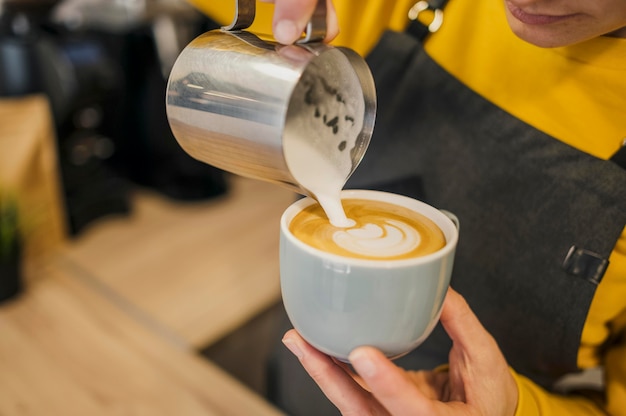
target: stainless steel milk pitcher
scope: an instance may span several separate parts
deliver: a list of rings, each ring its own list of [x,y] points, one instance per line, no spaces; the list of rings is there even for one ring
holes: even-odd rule
[[[195,158],[219,168],[240,175],[281,184],[297,192],[315,197],[315,182],[342,179],[342,187],[364,155],[372,134],[376,110],[376,97],[373,79],[366,62],[355,52],[349,49],[327,45],[322,42],[326,29],[325,0],[320,0],[315,15],[308,24],[303,40],[293,45],[282,45],[272,41],[266,41],[245,30],[254,20],[255,1],[241,1],[237,2],[235,19],[230,26],[208,32],[196,38],[182,51],[171,71],[167,89],[167,116],[174,135],[184,150]],[[334,172],[328,179],[323,176],[329,172]]]

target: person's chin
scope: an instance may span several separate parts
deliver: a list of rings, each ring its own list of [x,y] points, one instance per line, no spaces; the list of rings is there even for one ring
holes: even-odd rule
[[[555,34],[553,30],[546,26],[536,26],[524,24],[508,13],[506,15],[511,30],[517,37],[526,42],[542,48],[550,48],[564,46],[572,42],[562,38],[559,34]]]
[[[533,45],[544,48],[550,48],[566,46],[581,42],[593,36],[585,36],[585,23],[582,15],[570,15],[551,19],[538,16],[524,16],[527,21],[520,20],[509,8],[505,8],[505,13],[509,26],[514,34],[519,38]]]

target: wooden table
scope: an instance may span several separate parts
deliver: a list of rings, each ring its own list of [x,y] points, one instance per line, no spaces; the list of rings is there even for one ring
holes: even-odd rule
[[[198,203],[175,202],[146,190],[138,190],[134,198],[132,215],[106,218],[95,223],[75,240],[67,242],[45,267],[29,267],[26,291],[18,298],[0,306],[0,415],[119,415],[276,415],[280,412],[225,372],[197,354],[197,348],[205,346],[225,335],[279,300],[278,259],[278,221],[281,213],[294,197],[292,193],[272,185],[234,177],[227,196]]]
[[[279,415],[278,411],[212,364],[189,351],[177,348],[131,317],[114,302],[101,295],[62,264],[56,264],[41,272],[47,276],[35,280],[21,298],[0,306],[0,414],[9,416],[48,415],[78,416],[121,415],[186,415]]]
[[[62,255],[76,270],[102,291],[113,297],[131,313],[173,342],[192,348],[203,348],[219,339],[280,299],[280,290],[278,265],[279,219],[285,208],[296,199],[293,193],[268,183],[232,176],[228,194],[217,199],[193,203],[175,202],[148,191],[138,191],[133,198],[133,213],[129,216],[110,218],[95,224],[67,247]]]
[[[185,415],[277,415],[281,413],[222,370],[197,354],[197,349],[210,345],[279,300],[278,259],[278,223],[281,213],[294,199],[294,194],[274,185],[233,176],[227,196],[195,203],[175,202],[148,190],[137,189],[132,199],[132,214],[102,218],[91,224],[74,240],[68,240],[64,222],[51,121],[46,100],[38,95],[21,99],[0,101],[0,183],[17,191],[24,202],[25,213],[37,212],[26,261],[26,291],[18,298],[0,305],[0,416],[57,415],[69,416],[127,415],[132,416]]]
[[[175,202],[145,188],[134,191],[131,215],[103,217],[89,225],[76,239],[68,240],[62,206],[54,136],[47,100],[40,95],[15,99],[0,100],[0,186],[20,196],[24,216],[32,219],[25,262],[26,290],[18,298],[0,304],[0,415],[90,415],[187,415],[277,415],[281,413],[235,379],[198,354],[198,348],[206,347],[280,300],[278,273],[278,223],[281,213],[294,199],[294,194],[274,185],[232,176],[228,195],[195,203]]]

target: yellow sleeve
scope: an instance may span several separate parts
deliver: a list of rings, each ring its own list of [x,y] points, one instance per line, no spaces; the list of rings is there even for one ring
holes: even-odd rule
[[[593,365],[603,365],[605,372],[606,411],[611,415],[620,416],[626,416],[626,227],[616,245],[614,250],[609,259],[609,267],[596,291],[582,335],[582,346],[580,350],[578,360],[579,366],[584,368]]]
[[[614,416],[626,416],[626,308],[617,320],[612,323],[620,330],[621,337],[620,342],[609,349],[604,357],[606,386],[606,399],[607,403],[606,408],[607,413]]]
[[[541,415],[552,415],[556,416],[565,415],[571,416],[584,415],[599,415],[626,416],[626,338],[609,349],[604,357],[605,381],[604,403],[599,403],[586,397],[573,395],[567,396],[550,393],[528,379],[511,370],[518,387],[519,396],[516,416]],[[617,324],[622,329],[626,329],[626,310],[618,320]]]
[[[511,370],[518,387],[518,404],[515,416],[548,415],[560,416],[562,415],[575,416],[606,415],[605,411],[600,408],[590,399],[580,396],[564,396],[551,393],[545,390],[533,382]]]

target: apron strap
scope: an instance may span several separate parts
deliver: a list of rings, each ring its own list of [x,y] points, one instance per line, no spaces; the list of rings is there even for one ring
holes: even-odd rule
[[[408,16],[410,20],[410,23],[406,31],[420,41],[423,41],[428,34],[436,32],[441,26],[443,22],[443,9],[448,0],[422,0],[415,3],[409,11]],[[432,13],[432,17],[429,22],[425,22],[425,17],[421,14],[428,12]]]

